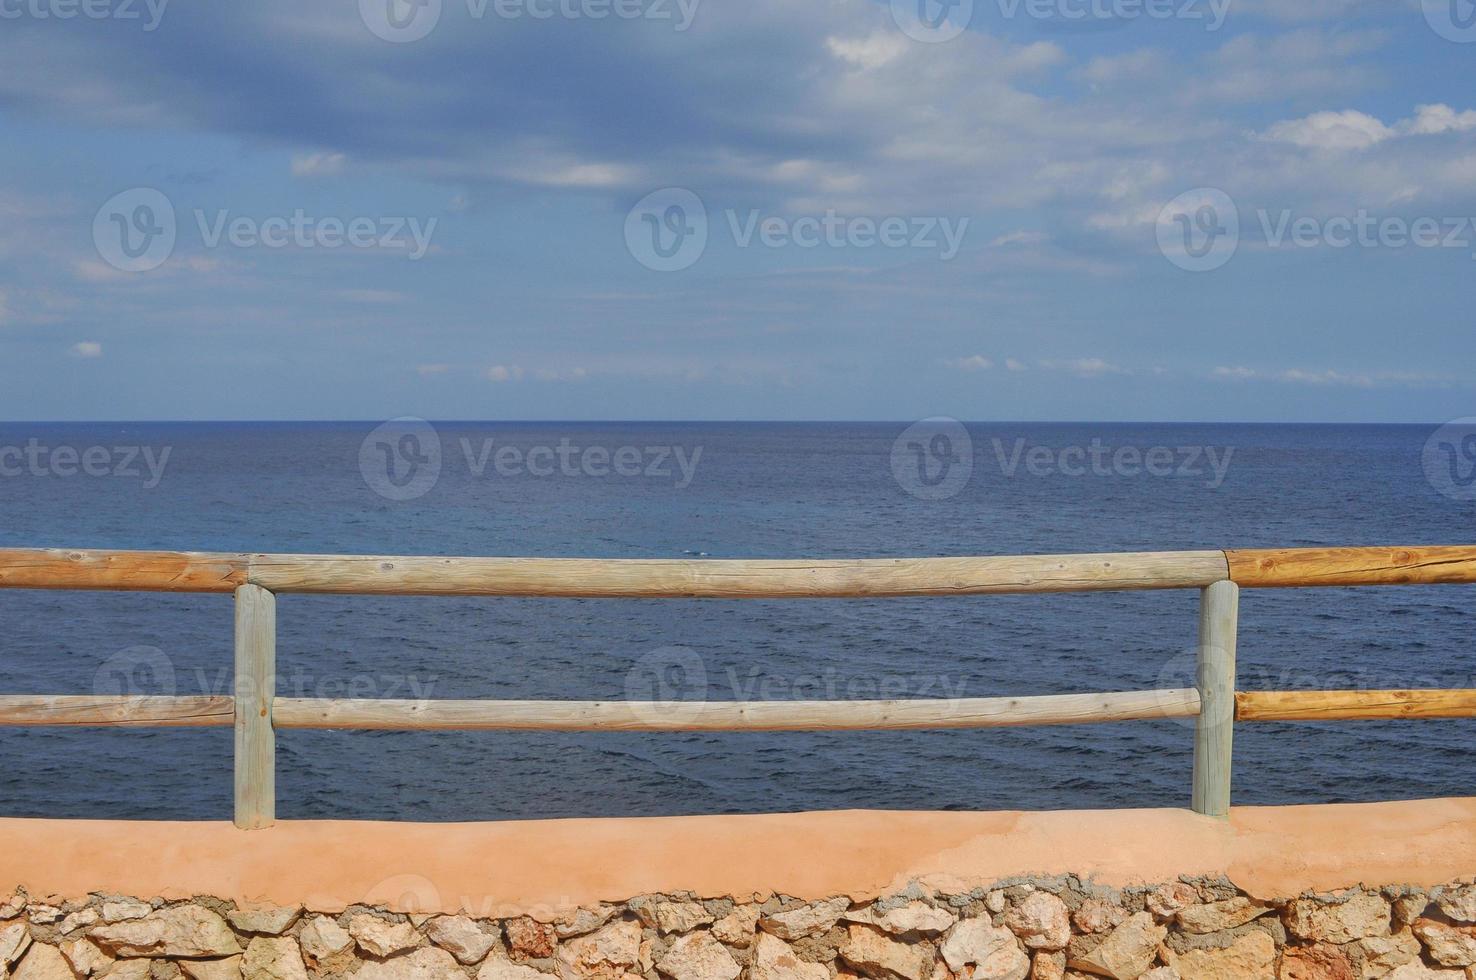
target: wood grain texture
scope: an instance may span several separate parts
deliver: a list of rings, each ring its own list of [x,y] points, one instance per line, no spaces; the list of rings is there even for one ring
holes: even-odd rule
[[[230,593],[247,581],[248,559],[241,555],[170,552],[118,551],[60,549],[0,549],[0,588],[61,589],[115,591],[146,591]]]
[[[1476,717],[1476,689],[1397,689],[1393,690],[1282,691],[1239,692],[1236,696],[1237,719],[1244,721],[1321,721],[1406,718],[1427,719]]]
[[[233,724],[234,712],[233,698],[226,696],[86,696],[0,695],[0,726],[95,726],[140,727],[228,726]]]
[[[1201,712],[1196,720],[1191,807],[1197,812],[1218,817],[1228,816],[1230,803],[1238,615],[1239,586],[1227,581],[1212,584],[1203,590],[1201,602],[1197,664],[1197,683],[1202,703]]]
[[[1245,588],[1422,584],[1459,584],[1476,582],[1476,546],[1427,546],[1249,550],[1231,550],[1226,552],[1230,578]]]
[[[235,825],[243,829],[256,829],[270,826],[274,821],[275,791],[275,740],[272,715],[275,687],[276,610],[274,594],[257,586],[245,583],[236,590],[235,625],[234,726],[235,730],[234,777]]]
[[[277,728],[321,728],[401,730],[692,731],[773,731],[979,728],[1024,725],[1047,725],[1189,717],[1199,713],[1199,693],[1192,689],[1092,694],[923,700],[715,702],[556,701],[276,699],[274,717]]]
[[[924,596],[1195,587],[1229,576],[1222,552],[1167,552],[1093,555],[835,560],[612,560],[596,559],[256,556],[250,565],[250,580],[276,592],[587,597],[683,597],[740,598]]]
[[[923,596],[1199,587],[1229,577],[1224,555],[1219,551],[1026,556],[825,560],[656,560],[267,555],[0,549],[0,587],[205,592],[230,592],[247,581],[273,592],[376,594],[584,597],[741,598]]]

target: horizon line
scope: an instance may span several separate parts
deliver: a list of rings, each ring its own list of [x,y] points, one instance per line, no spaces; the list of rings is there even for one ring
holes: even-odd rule
[[[140,425],[144,424],[199,425],[255,424],[268,425],[379,425],[399,419],[414,419],[432,424],[549,425],[595,424],[609,425],[910,425],[930,419],[946,419],[968,425],[1252,425],[1277,426],[1442,426],[1453,420],[1392,421],[1388,420],[1302,420],[1118,419],[965,419],[944,415],[894,419],[838,419],[702,418],[433,418],[411,415],[385,417],[353,418],[212,418],[208,419],[152,418],[0,419],[0,426],[33,425]]]

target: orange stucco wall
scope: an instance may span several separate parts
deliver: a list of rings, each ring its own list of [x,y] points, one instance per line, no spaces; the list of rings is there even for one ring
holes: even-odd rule
[[[1182,874],[1226,875],[1250,894],[1271,898],[1366,883],[1432,885],[1476,873],[1476,797],[1370,804],[1236,808],[1227,822],[1179,810],[1144,810],[967,813],[842,811],[781,815],[559,820],[464,824],[298,821],[251,832],[220,823],[0,819],[0,890],[23,886],[33,895],[81,896],[91,892],[169,898],[211,895],[245,904],[268,902],[336,911],[360,901],[407,911],[465,911],[484,916],[531,914],[548,918],[569,907],[657,892],[692,891],[703,897],[777,893],[809,898],[848,893],[859,900],[895,891],[913,881],[950,889],[987,885],[1007,876],[1073,873],[1113,886],[1169,880]]]

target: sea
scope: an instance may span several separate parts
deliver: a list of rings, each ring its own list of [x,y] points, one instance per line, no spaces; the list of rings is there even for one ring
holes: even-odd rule
[[[1432,425],[1129,424],[902,421],[893,423],[433,422],[406,420],[320,423],[0,423],[0,546],[365,554],[720,559],[1003,555],[1193,549],[1473,543],[1476,533],[1469,444]],[[279,601],[278,694],[299,697],[701,700],[935,698],[1141,690],[1192,685],[1198,593],[1178,591],[853,600],[622,600],[282,595]],[[576,733],[280,731],[276,747],[279,817],[466,821],[470,820],[880,809],[974,810],[1188,806],[1193,719],[1040,728],[840,733]],[[1246,590],[1240,610],[1240,689],[1476,687],[1476,587]],[[230,693],[233,602],[225,595],[0,590],[0,694]],[[229,820],[232,808],[232,730],[0,728],[0,816]],[[1234,803],[1292,804],[1469,795],[1476,764],[1476,723],[1461,721],[1238,724],[1234,733]]]

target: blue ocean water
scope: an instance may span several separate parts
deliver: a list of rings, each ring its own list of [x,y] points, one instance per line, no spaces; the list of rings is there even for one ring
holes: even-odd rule
[[[1434,426],[1037,424],[969,423],[972,471],[949,497],[909,476],[901,424],[438,423],[411,443],[374,437],[373,423],[0,424],[0,546],[454,555],[798,557],[969,555],[1278,546],[1466,543],[1476,537],[1476,504],[1443,494],[1425,477],[1421,454]],[[279,600],[279,692],[296,696],[604,699],[664,695],[724,698],[971,696],[1141,689],[1189,684],[1198,596],[1179,591],[1077,595],[797,601],[472,599],[284,596]],[[623,734],[280,732],[277,811],[283,816],[438,820],[885,808],[977,809],[1188,805],[1192,725],[1167,721],[1055,728],[901,733]],[[1247,591],[1241,604],[1241,688],[1475,687],[1473,590],[1463,587]],[[229,692],[232,632],[230,597],[0,590],[0,691],[6,693]],[[30,816],[227,819],[231,811],[231,730],[0,730],[0,814]],[[1475,753],[1469,721],[1238,725],[1234,790],[1237,803],[1321,802],[1468,794]]]

